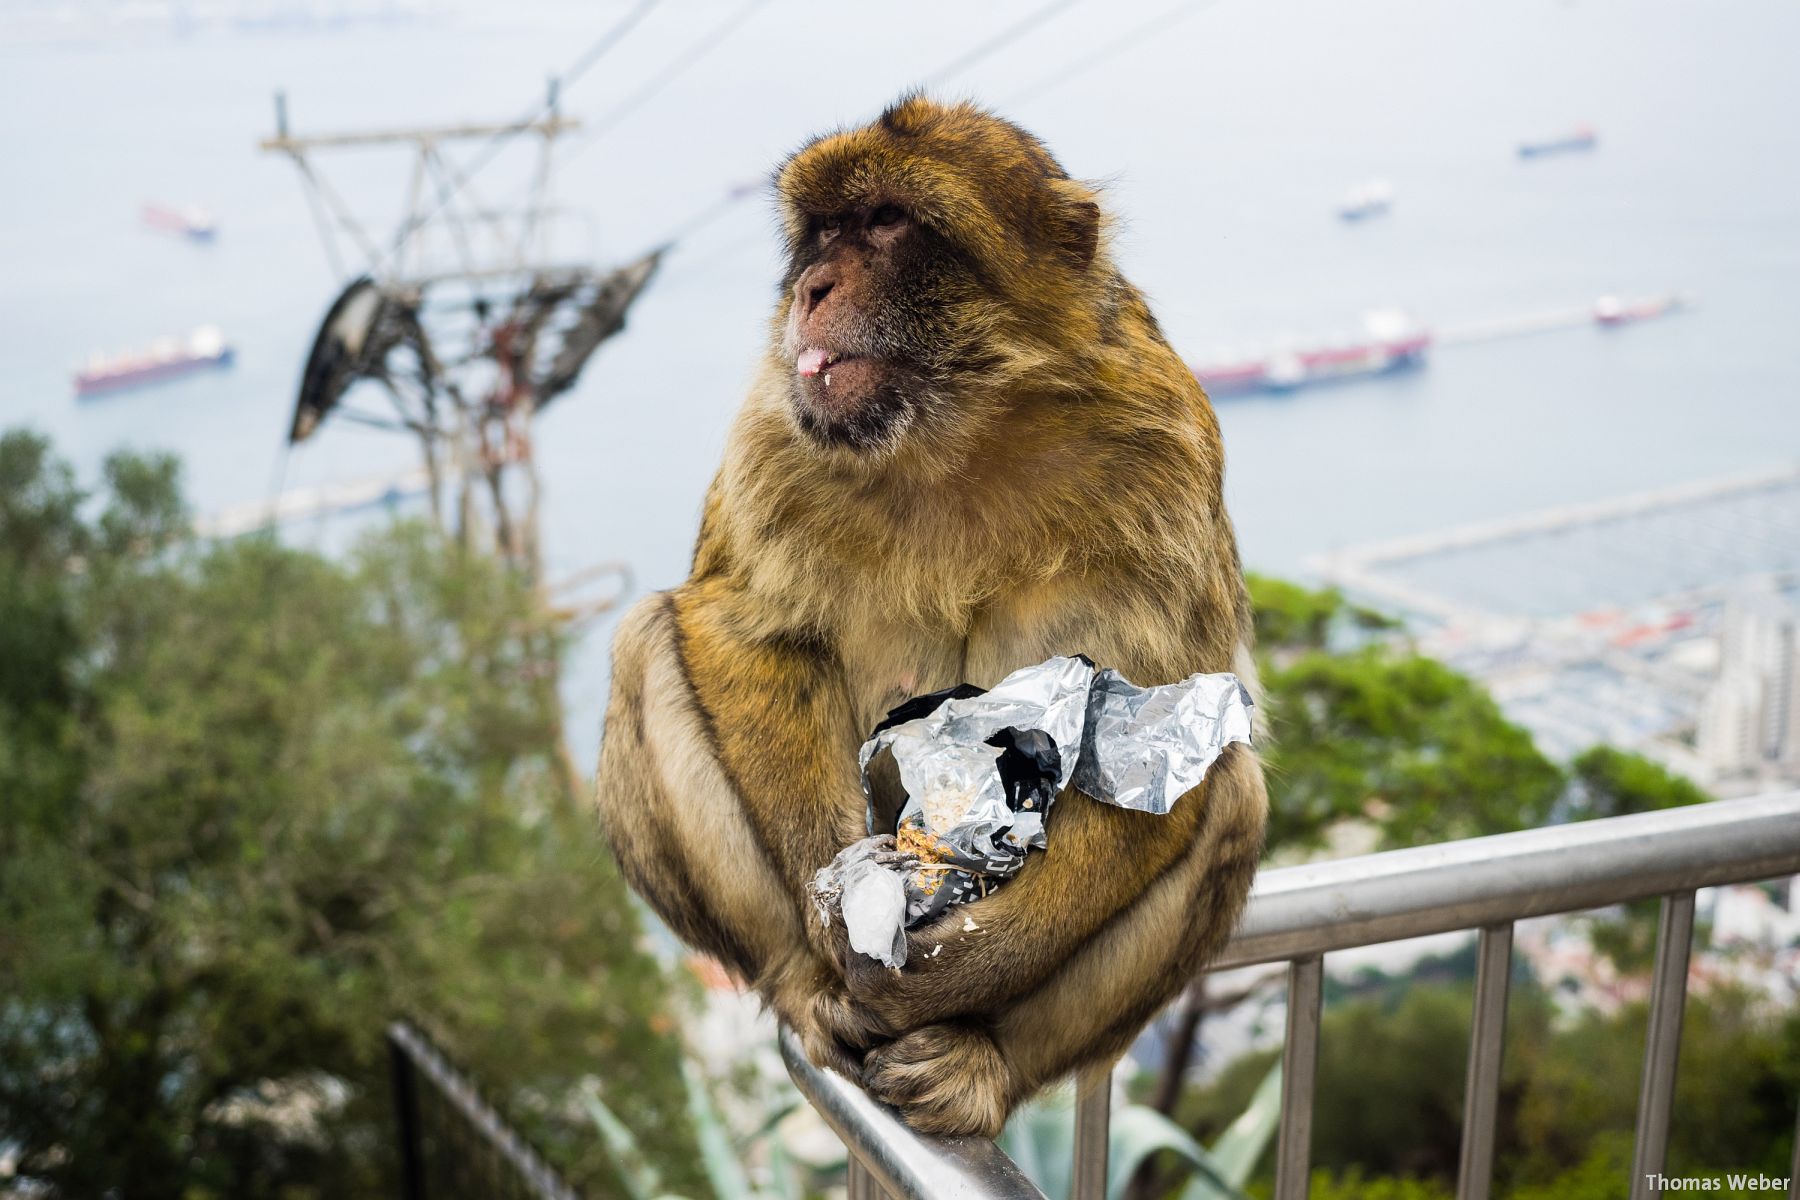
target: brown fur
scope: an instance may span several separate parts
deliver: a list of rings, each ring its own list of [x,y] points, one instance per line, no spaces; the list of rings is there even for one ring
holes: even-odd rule
[[[1049,818],[1049,847],[995,893],[912,933],[909,966],[892,972],[846,950],[809,910],[804,884],[864,827],[855,751],[883,711],[907,697],[965,680],[983,686],[1052,654],[1084,653],[1143,685],[1232,668],[1249,635],[1249,612],[1232,531],[1221,501],[1223,457],[1215,418],[1197,382],[1163,339],[1143,299],[1113,268],[1094,192],[1069,178],[1034,138],[980,110],[908,97],[871,126],[815,140],[785,165],[778,183],[794,267],[761,365],[708,498],[691,578],[672,593],[643,601],[620,629],[598,790],[601,816],[630,880],[681,936],[743,971],[818,1059],[848,1070],[928,1132],[994,1134],[1012,1105],[1062,1074],[1110,1060],[1223,942],[1239,912],[1259,854],[1266,808],[1260,768],[1249,749],[1235,746],[1167,817],[1145,816],[1065,793]],[[906,420],[876,444],[830,445],[802,427],[793,356],[795,291],[821,261],[840,284],[838,317],[924,331],[904,368]],[[812,244],[819,218],[899,203],[914,222],[901,245],[933,247],[930,307],[890,298],[910,257]]]

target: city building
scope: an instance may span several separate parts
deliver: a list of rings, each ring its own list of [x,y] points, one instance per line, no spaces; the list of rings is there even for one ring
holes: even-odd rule
[[[1767,765],[1800,763],[1800,613],[1788,599],[1769,588],[1735,592],[1725,604],[1720,633],[1719,675],[1704,697],[1697,719],[1696,749],[1712,768],[1722,773],[1756,772]]]

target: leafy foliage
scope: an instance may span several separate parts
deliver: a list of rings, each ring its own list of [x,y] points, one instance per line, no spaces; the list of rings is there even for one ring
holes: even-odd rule
[[[1270,845],[1294,848],[1318,846],[1332,826],[1355,819],[1374,823],[1385,846],[1405,846],[1537,827],[1551,821],[1599,818],[1702,802],[1710,798],[1695,784],[1634,753],[1598,746],[1577,757],[1567,773],[1538,750],[1525,730],[1509,721],[1481,685],[1437,661],[1414,654],[1401,643],[1371,636],[1392,626],[1379,615],[1349,604],[1336,590],[1313,590],[1289,582],[1253,575],[1249,579],[1256,619],[1264,714],[1271,737],[1263,752],[1273,791]]]
[[[1533,827],[1548,820],[1565,786],[1562,771],[1539,752],[1525,731],[1507,720],[1481,686],[1442,664],[1378,641],[1339,651],[1329,648],[1344,624],[1362,632],[1381,627],[1383,619],[1348,605],[1337,593],[1251,576],[1265,714],[1271,736],[1264,753],[1273,798],[1269,843],[1283,848],[1317,845],[1332,826],[1347,820],[1372,819],[1388,845],[1408,845]]]
[[[1577,757],[1570,766],[1574,782],[1570,819],[1594,819],[1660,810],[1706,802],[1712,798],[1696,784],[1639,755],[1604,746],[1594,746]]]
[[[393,1191],[383,1026],[398,1013],[420,1018],[576,1178],[617,1190],[573,1099],[584,1076],[604,1073],[667,1180],[700,1195],[660,969],[644,953],[623,886],[560,772],[551,661],[560,647],[520,581],[412,526],[374,537],[345,565],[259,539],[210,546],[189,543],[172,460],[119,455],[107,463],[104,495],[86,498],[41,438],[13,433],[0,439],[0,1127],[19,1154],[19,1172],[69,1195],[100,1195],[127,1183],[132,1197],[341,1196]]]
[[[1417,988],[1392,1010],[1375,1001],[1353,1001],[1327,1009],[1322,1025],[1313,1139],[1314,1195],[1429,1200],[1454,1194],[1471,999],[1467,984]],[[1644,1004],[1631,1005],[1612,1015],[1589,1012],[1570,1025],[1558,1025],[1542,992],[1516,980],[1509,1010],[1498,1132],[1499,1195],[1523,1198],[1624,1196],[1648,1013]],[[1800,1091],[1800,1012],[1778,1012],[1743,991],[1726,988],[1691,996],[1685,1018],[1667,1174],[1706,1175],[1723,1168],[1785,1177],[1794,1121],[1793,1096]],[[1204,1137],[1238,1112],[1278,1052],[1272,1051],[1232,1063],[1212,1086],[1188,1095],[1182,1114]]]

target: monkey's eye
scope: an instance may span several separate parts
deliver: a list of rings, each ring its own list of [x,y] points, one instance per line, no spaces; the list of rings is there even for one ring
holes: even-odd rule
[[[890,203],[878,206],[871,214],[869,220],[870,226],[876,228],[890,228],[901,224],[907,219],[904,210],[897,205]]]
[[[821,218],[819,225],[820,239],[827,241],[832,240],[840,233],[842,222],[840,217],[834,215]]]

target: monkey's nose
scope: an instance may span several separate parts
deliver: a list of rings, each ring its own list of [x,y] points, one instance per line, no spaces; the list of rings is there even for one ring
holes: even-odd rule
[[[795,285],[796,302],[801,318],[809,317],[837,284],[836,272],[827,267],[813,267],[804,272]]]

